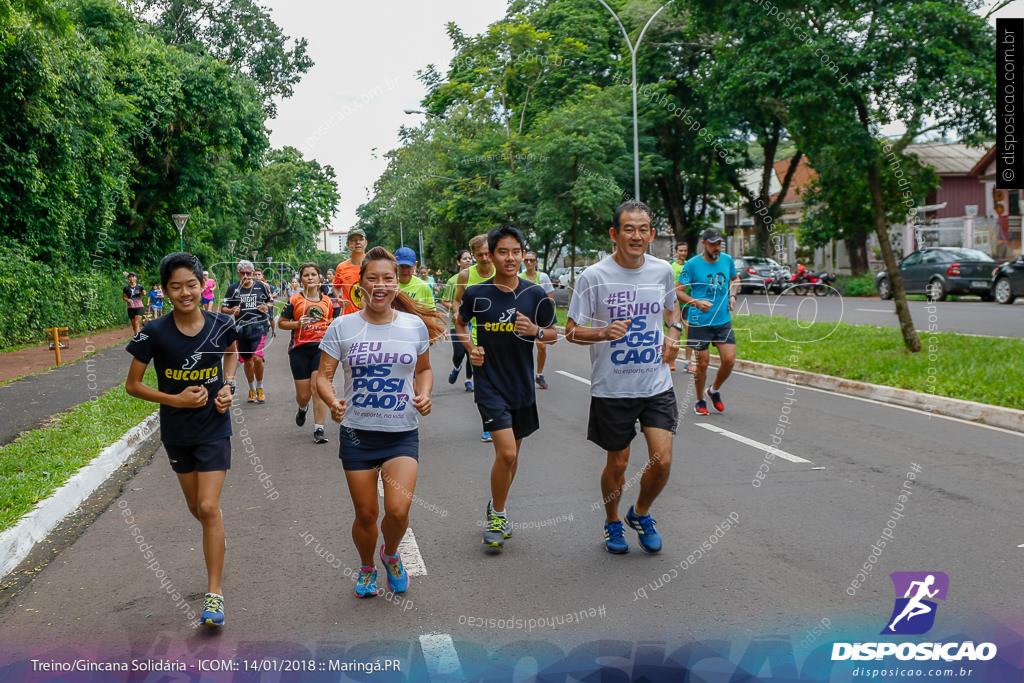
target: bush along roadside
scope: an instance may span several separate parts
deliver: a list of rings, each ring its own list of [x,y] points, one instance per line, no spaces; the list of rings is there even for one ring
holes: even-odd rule
[[[82,273],[75,273],[63,265],[51,266],[29,260],[21,248],[7,246],[0,249],[0,349],[20,344],[46,341],[46,329],[52,327],[68,327],[72,335],[123,323],[125,319],[125,305],[121,297],[121,290],[126,283],[121,274],[92,270]]]

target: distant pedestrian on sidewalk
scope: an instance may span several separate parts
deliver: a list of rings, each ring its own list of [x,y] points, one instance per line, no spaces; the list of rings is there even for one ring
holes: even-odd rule
[[[126,349],[133,357],[125,385],[128,395],[160,404],[161,440],[183,492],[190,512],[203,527],[203,549],[208,575],[208,583],[201,620],[205,625],[220,626],[224,624],[224,601],[222,583],[225,541],[220,495],[231,458],[230,437],[232,433],[229,411],[235,387],[234,378],[237,366],[235,326],[230,316],[204,310],[201,306],[203,272],[199,260],[191,254],[179,252],[166,256],[160,263],[161,283],[173,307],[172,314],[149,322],[129,343]],[[143,384],[143,376],[150,362],[155,366],[158,389]]]
[[[157,283],[152,283],[148,293],[150,312],[151,319],[159,318],[162,314],[163,310],[163,303],[164,295],[161,286]]]
[[[405,592],[410,582],[399,553],[399,544],[408,528],[410,508],[417,479],[419,449],[418,416],[430,414],[433,378],[429,357],[429,342],[444,337],[445,323],[438,311],[425,309],[399,289],[399,266],[394,256],[382,247],[372,248],[361,262],[357,296],[363,308],[333,320],[320,343],[321,357],[316,388],[328,407],[335,422],[341,422],[339,454],[355,509],[352,534],[362,564],[354,593],[362,599],[378,595],[374,554],[379,535],[384,537],[378,554],[387,572],[388,585],[393,593]],[[384,483],[384,516],[378,533],[378,470]],[[332,382],[339,367],[344,371],[344,398],[337,397]]]
[[[273,304],[273,299],[268,286],[254,278],[255,268],[250,260],[241,260],[237,266],[239,281],[229,285],[220,312],[234,316],[238,334],[239,359],[242,363],[249,387],[248,402],[264,403],[266,399],[263,385],[264,369],[262,349],[265,344],[268,331],[267,318]]]

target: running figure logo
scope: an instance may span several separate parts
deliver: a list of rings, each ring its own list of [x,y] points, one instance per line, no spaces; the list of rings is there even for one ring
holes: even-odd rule
[[[516,316],[517,308],[510,308],[504,313],[499,317],[499,323],[507,323],[514,320]]]
[[[945,600],[949,585],[949,578],[944,572],[895,572],[889,575],[894,585],[896,597],[894,608],[888,624],[881,634],[922,635],[932,628],[936,614],[937,603],[933,600]]]

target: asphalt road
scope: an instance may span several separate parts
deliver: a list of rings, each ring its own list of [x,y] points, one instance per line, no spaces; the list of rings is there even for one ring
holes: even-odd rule
[[[319,446],[293,423],[294,402],[283,337],[268,348],[267,404],[240,404],[235,415],[234,459],[222,500],[229,543],[225,579],[227,626],[216,633],[195,629],[165,590],[168,581],[198,612],[205,583],[199,524],[188,515],[163,449],[124,486],[125,493],[69,548],[61,553],[0,612],[0,680],[19,680],[29,658],[87,657],[93,659],[270,657],[399,659],[405,678],[513,677],[505,662],[521,659],[520,671],[533,672],[563,658],[640,657],[646,649],[714,652],[737,661],[764,646],[794,648],[801,659],[813,648],[812,629],[827,623],[826,639],[875,640],[894,607],[890,571],[944,571],[951,579],[950,595],[928,639],[1008,636],[1020,639],[1024,597],[1020,590],[1019,504],[1022,440],[1019,434],[737,374],[723,388],[727,412],[696,418],[689,374],[674,375],[681,414],[670,482],[653,509],[666,545],[659,555],[645,555],[629,531],[632,553],[617,557],[604,552],[599,477],[606,456],[586,440],[589,364],[586,350],[561,342],[550,350],[546,374],[552,388],[538,393],[542,430],[525,441],[508,510],[518,528],[501,553],[484,550],[480,541],[493,449],[479,441],[480,421],[469,394],[446,383],[450,353],[445,343],[431,352],[436,375],[433,414],[421,420],[421,467],[410,524],[420,562],[407,544],[406,563],[416,567],[407,595],[358,601],[346,574],[360,564],[350,537],[351,505],[337,451],[337,426],[330,427],[331,443]],[[891,519],[891,539],[856,590],[850,585]],[[781,449],[794,458],[766,462],[764,480],[756,479],[767,445],[781,428]],[[164,577],[144,559],[132,537],[127,513],[153,552]],[[626,481],[638,479],[647,455],[638,439]],[[219,680],[299,680],[280,675]],[[635,500],[635,482],[624,499]]]

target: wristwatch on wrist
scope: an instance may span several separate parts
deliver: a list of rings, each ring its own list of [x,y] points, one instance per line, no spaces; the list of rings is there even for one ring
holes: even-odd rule
[[[230,387],[230,391],[233,396],[236,391],[236,383],[234,379],[225,379],[224,384]]]
[[[679,322],[675,322],[668,326],[677,330],[681,333],[685,330],[684,329],[683,325]]]
[[[536,336],[538,340],[543,340],[544,338],[544,328],[539,328]]]

